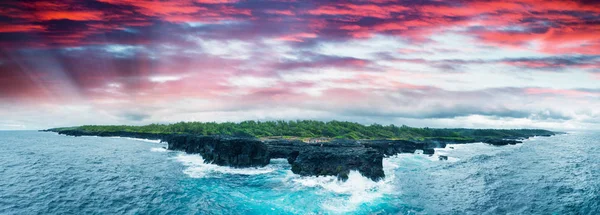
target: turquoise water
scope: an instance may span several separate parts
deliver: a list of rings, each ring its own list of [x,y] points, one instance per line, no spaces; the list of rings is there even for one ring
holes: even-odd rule
[[[255,169],[237,169],[204,164],[201,157],[162,149],[166,145],[158,142],[123,138],[73,137],[29,131],[0,131],[0,214],[600,214],[600,133],[574,133],[552,137],[537,137],[515,146],[496,147],[483,144],[451,145],[444,149],[438,149],[433,157],[417,154],[404,154],[383,160],[387,178],[379,182],[372,182],[354,171],[347,182],[338,182],[332,177],[300,177],[292,174],[286,160],[273,160],[271,165]],[[449,161],[437,161],[437,154],[449,155]]]

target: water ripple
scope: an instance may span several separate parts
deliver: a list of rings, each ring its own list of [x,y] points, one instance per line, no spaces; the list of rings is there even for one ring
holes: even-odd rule
[[[37,132],[0,132],[0,208],[0,214],[600,214],[600,158],[599,133],[584,133],[536,138],[515,146],[496,147],[484,144],[455,145],[436,150],[435,156],[404,154],[384,159],[386,178],[379,182],[373,182],[352,171],[348,182],[339,182],[333,177],[301,177],[291,173],[289,164],[283,159],[274,160],[266,168],[238,169],[205,164],[200,156],[165,150],[163,143],[122,138],[69,137]],[[450,156],[448,161],[437,160],[438,155]]]

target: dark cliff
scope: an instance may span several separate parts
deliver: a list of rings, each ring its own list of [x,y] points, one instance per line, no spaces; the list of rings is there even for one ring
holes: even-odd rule
[[[286,158],[292,167],[292,172],[296,174],[308,176],[308,175],[321,176],[332,175],[337,177],[342,180],[347,180],[350,170],[356,170],[364,176],[376,181],[384,177],[382,162],[384,154],[374,149],[365,147],[356,141],[336,141],[321,143],[310,144],[297,140],[288,140],[281,139],[277,140],[266,141],[269,148],[271,158]]]
[[[274,139],[262,141],[254,137],[208,136],[189,134],[163,134],[120,131],[116,132],[92,132],[76,129],[68,129],[56,130],[45,130],[71,136],[114,136],[160,140],[168,143],[168,149],[200,154],[204,159],[208,163],[239,168],[248,167],[259,167],[268,165],[271,158],[286,158],[291,165],[293,173],[308,176],[323,176],[327,175],[336,176],[341,180],[346,180],[350,171],[355,170],[359,172],[364,176],[376,181],[384,177],[382,161],[385,156],[391,156],[401,153],[413,153],[417,150],[422,150],[424,154],[431,154],[435,152],[434,148],[442,148],[449,144],[456,144],[474,142],[482,142],[498,146],[521,143],[520,139],[528,138],[529,136],[515,136],[500,138],[479,137],[468,140],[429,139],[420,141],[394,140],[335,140],[318,143],[306,143],[300,140]],[[543,137],[551,134],[544,133]]]
[[[373,180],[377,181],[385,177],[382,162],[384,156],[376,150],[370,148],[358,147],[312,147],[305,151],[299,152],[295,159],[291,159],[292,172],[296,174],[308,176],[313,175],[319,176],[332,175],[337,177],[342,180],[346,180],[351,170],[356,170],[364,176]]]
[[[74,130],[57,130],[50,129],[42,131],[56,132],[59,134],[70,136],[89,136],[112,137],[126,137],[144,139],[158,140],[162,140],[172,135],[173,134],[161,134],[151,133],[129,132],[124,131],[114,132],[92,132],[80,130],[72,129]]]
[[[172,135],[161,140],[168,143],[168,149],[182,151],[190,153],[200,154],[206,162],[213,163],[218,165],[236,167],[259,167],[268,165],[270,160],[268,149],[265,143],[253,138],[243,138],[212,136],[185,135]]]

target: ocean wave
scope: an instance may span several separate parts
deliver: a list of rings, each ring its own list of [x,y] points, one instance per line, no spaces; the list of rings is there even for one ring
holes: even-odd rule
[[[322,208],[333,213],[346,213],[356,211],[362,204],[371,203],[381,198],[386,195],[394,192],[394,183],[395,175],[394,170],[399,167],[396,159],[384,158],[383,161],[384,172],[387,174],[385,178],[376,182],[364,176],[357,171],[350,171],[347,181],[340,181],[334,176],[302,176],[294,175],[290,170],[287,180],[300,189],[312,188],[319,189],[325,193],[334,194],[329,198],[320,204]]]
[[[154,143],[161,143],[161,140],[155,140],[149,139],[137,138],[125,137],[121,137],[115,136],[117,137],[111,137],[109,138],[120,139],[125,139],[138,141]],[[105,137],[100,137],[103,138]]]
[[[153,147],[155,148],[151,148],[150,151],[155,152],[165,152],[169,151],[165,148],[159,147]]]
[[[157,143],[161,143],[161,140],[154,140],[148,139],[136,138],[132,138],[126,137],[125,139],[140,141],[144,142]]]
[[[277,169],[271,166],[255,168],[237,168],[222,166],[206,163],[202,156],[195,154],[189,154],[181,153],[174,158],[180,162],[187,167],[183,172],[187,175],[193,178],[197,178],[220,177],[227,174],[248,175],[255,175],[271,173]]]

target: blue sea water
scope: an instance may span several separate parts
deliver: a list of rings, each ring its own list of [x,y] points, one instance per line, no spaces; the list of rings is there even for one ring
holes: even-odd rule
[[[286,160],[274,160],[267,167],[252,169],[237,169],[204,164],[201,157],[163,149],[164,143],[123,138],[73,137],[30,131],[0,131],[0,214],[600,214],[600,133],[582,132],[550,137],[535,137],[520,145],[498,147],[482,144],[452,145],[436,151],[436,155],[404,154],[384,159],[386,179],[374,183],[354,171],[347,182],[338,182],[334,177],[302,177],[292,174]],[[436,158],[439,154],[449,156],[449,160],[441,161]]]

